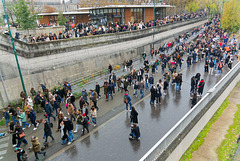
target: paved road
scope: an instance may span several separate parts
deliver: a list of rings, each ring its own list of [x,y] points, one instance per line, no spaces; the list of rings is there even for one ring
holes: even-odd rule
[[[190,78],[198,72],[200,72],[202,76],[201,76],[206,82],[204,90],[204,94],[220,80],[229,70],[226,66],[223,73],[221,76],[211,76],[204,72],[204,60],[188,68],[184,67],[182,71],[183,75],[183,84],[181,92],[176,92],[174,86],[170,86],[168,95],[164,96],[162,100],[162,104],[154,106],[149,104],[150,100],[149,96],[134,104],[139,114],[139,124],[141,132],[141,141],[130,141],[127,136],[130,132],[129,123],[130,121],[129,116],[129,112],[124,111],[93,131],[88,136],[77,141],[73,146],[66,150],[62,150],[51,158],[53,160],[86,160],[91,161],[98,160],[113,161],[138,160],[165,134],[189,111],[191,106],[189,97],[190,85]],[[159,73],[156,77],[160,77]]]

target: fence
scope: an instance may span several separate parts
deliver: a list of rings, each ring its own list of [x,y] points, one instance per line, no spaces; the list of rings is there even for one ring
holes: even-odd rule
[[[210,89],[206,95],[191,109],[184,117],[157,142],[140,160],[141,161],[153,161],[157,160],[160,156],[167,148],[183,131],[193,120],[206,106],[209,102],[213,100],[217,95],[227,88],[230,83],[234,80],[239,73],[240,69],[240,62],[238,62],[231,71],[228,72],[214,87]],[[213,112],[212,115],[214,114]]]

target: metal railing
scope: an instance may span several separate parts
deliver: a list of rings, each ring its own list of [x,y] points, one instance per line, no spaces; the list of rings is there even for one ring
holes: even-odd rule
[[[180,121],[175,124],[175,126],[170,129],[153,147],[139,160],[142,161],[153,161],[157,160],[160,156],[167,148],[179,135],[193,120],[208,103],[224,88],[226,88],[228,85],[239,72],[240,70],[240,62],[238,62],[216,85],[208,91],[208,93],[190,110]]]

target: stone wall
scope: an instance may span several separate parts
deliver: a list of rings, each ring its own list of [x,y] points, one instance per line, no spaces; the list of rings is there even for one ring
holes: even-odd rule
[[[57,85],[61,85],[63,81],[68,81],[76,79],[85,75],[89,75],[94,72],[106,69],[109,63],[114,64],[119,64],[125,59],[134,58],[145,52],[149,53],[152,46],[152,36],[147,36],[133,40],[111,43],[103,43],[102,45],[90,46],[87,48],[80,48],[77,50],[55,53],[57,54],[46,54],[40,57],[33,57],[29,58],[24,56],[19,56],[19,61],[22,71],[27,91],[29,93],[31,87],[33,87],[37,90],[40,90],[40,83],[46,84],[46,86],[50,89]],[[9,98],[12,101],[19,99],[19,95],[22,90],[21,82],[18,74],[15,57],[11,52],[10,46],[9,48],[0,49],[0,66]],[[156,48],[161,44],[177,37],[180,33],[184,33],[204,24],[208,20],[203,20],[198,22],[182,26],[174,29],[159,33],[155,35],[156,44]],[[7,104],[7,102],[2,85],[0,84],[0,104],[5,105]],[[22,51],[27,50],[23,47],[31,46],[18,42],[18,48],[19,50],[22,44]],[[50,49],[52,43],[48,44],[43,43],[48,47],[41,49],[46,51]],[[58,41],[59,45],[66,45],[61,43],[64,41]],[[75,40],[73,41],[68,41],[73,43],[78,42]],[[10,45],[5,42],[5,46]],[[5,35],[3,39],[6,40]],[[56,48],[52,46],[53,50]],[[2,42],[0,38],[0,43]]]

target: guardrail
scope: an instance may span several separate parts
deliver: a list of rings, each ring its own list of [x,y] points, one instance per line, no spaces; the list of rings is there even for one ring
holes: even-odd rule
[[[153,161],[157,160],[160,156],[167,148],[183,131],[193,120],[200,112],[218,93],[219,91],[220,93],[222,89],[227,87],[229,82],[231,82],[236,76],[240,71],[240,62],[238,62],[213,88],[211,88],[205,96],[187,113],[180,121],[176,123],[174,127],[169,130],[149,151],[139,160],[142,161]]]

